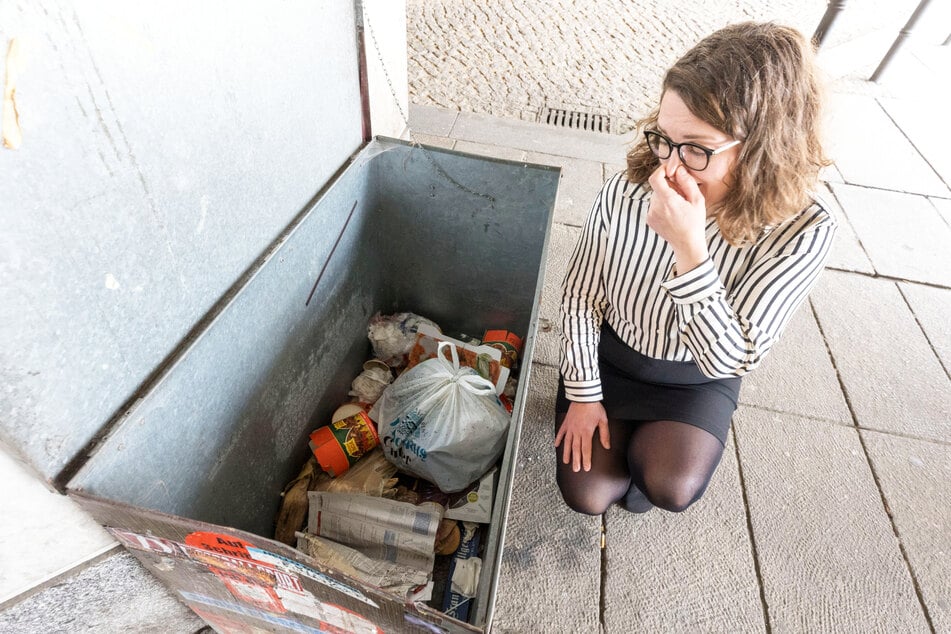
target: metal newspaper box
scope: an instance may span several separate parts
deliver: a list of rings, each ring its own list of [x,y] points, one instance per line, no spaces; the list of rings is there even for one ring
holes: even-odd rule
[[[468,632],[489,629],[517,445],[527,398],[545,256],[559,174],[556,168],[484,158],[379,137],[357,153],[311,206],[278,238],[241,287],[230,290],[226,305],[186,347],[148,392],[131,406],[68,484],[68,492],[195,612],[220,631],[377,632]],[[483,554],[484,562],[468,623],[360,583],[271,538],[281,490],[308,457],[308,433],[328,422],[370,353],[366,322],[376,312],[413,311],[452,331],[477,333],[486,328],[507,329],[524,337],[520,380]]]

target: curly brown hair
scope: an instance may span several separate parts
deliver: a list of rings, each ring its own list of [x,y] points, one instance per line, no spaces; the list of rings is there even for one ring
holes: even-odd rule
[[[776,24],[747,22],[728,26],[704,38],[669,69],[662,84],[662,92],[675,91],[694,115],[727,134],[744,142],[732,170],[729,191],[715,209],[721,233],[733,246],[755,242],[765,228],[777,224],[801,211],[809,203],[809,193],[816,185],[820,168],[830,164],[823,151],[821,137],[823,90],[814,61],[814,48],[796,29]],[[639,139],[627,154],[627,176],[632,183],[644,183],[660,163],[647,146],[642,131],[656,125],[658,112],[657,107],[637,124]]]

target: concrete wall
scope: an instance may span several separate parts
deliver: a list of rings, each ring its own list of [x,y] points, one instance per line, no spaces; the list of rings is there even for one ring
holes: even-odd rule
[[[349,0],[301,0],[278,3],[234,1],[140,3],[0,0],[0,82],[12,75],[2,63],[12,39],[19,47],[15,95],[22,141],[18,149],[0,148],[0,429],[0,449],[7,455],[1,466],[22,482],[24,469],[40,482],[54,479],[174,353],[178,347],[362,143],[354,3]],[[0,568],[17,574],[0,574],[0,606],[10,605],[10,598],[100,553],[105,545],[99,536],[61,546],[64,553],[29,574],[30,547],[4,539],[18,530],[95,531],[63,511],[56,517],[0,515]],[[398,137],[406,127],[379,68],[382,55],[401,106],[406,107],[405,2],[371,0],[368,9],[381,54],[367,38],[373,133]],[[42,488],[26,484],[11,493],[21,514],[46,507]],[[53,541],[39,537],[36,548],[57,548]]]
[[[364,27],[371,116],[371,130],[373,135],[389,136],[400,138],[408,135],[408,93],[407,68],[406,5],[404,0],[363,0]]]

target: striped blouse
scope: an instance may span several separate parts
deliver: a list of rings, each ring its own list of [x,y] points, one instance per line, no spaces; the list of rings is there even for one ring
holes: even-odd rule
[[[691,271],[675,276],[672,248],[646,224],[651,190],[629,182],[622,171],[607,181],[596,199],[570,261],[563,285],[561,370],[568,400],[588,402],[602,399],[597,353],[602,322],[606,320],[626,344],[647,357],[676,361],[694,361],[704,375],[713,378],[741,376],[755,368],[778,339],[788,321],[813,286],[826,261],[838,222],[818,200],[800,213],[767,231],[754,245],[732,247],[720,234],[715,218],[709,218],[705,227],[710,258]]]

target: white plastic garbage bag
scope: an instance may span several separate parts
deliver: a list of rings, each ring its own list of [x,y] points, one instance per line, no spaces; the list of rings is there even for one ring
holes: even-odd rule
[[[401,470],[429,480],[445,492],[460,491],[483,475],[500,457],[504,449],[510,416],[496,395],[494,385],[471,368],[460,365],[455,346],[442,341],[439,345],[437,358],[425,361],[403,373],[384,392],[368,414],[377,424],[382,447],[387,458]],[[452,362],[445,358],[446,348],[451,352]]]

